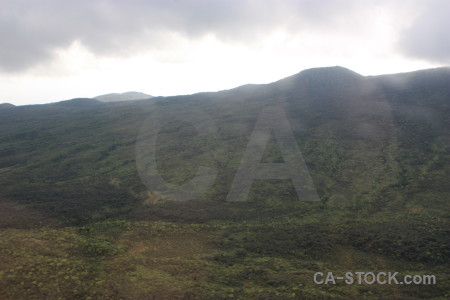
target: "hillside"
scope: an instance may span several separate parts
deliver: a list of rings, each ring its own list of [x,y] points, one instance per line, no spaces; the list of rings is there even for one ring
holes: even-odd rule
[[[105,102],[98,99],[76,99],[52,104],[14,107],[0,110],[0,201],[4,215],[0,220],[0,240],[6,245],[2,253],[0,289],[1,299],[50,297],[95,297],[137,299],[152,296],[163,299],[315,299],[446,298],[450,290],[450,213],[450,165],[450,67],[408,73],[365,77],[340,66],[307,70],[270,84],[248,85],[225,91],[172,97],[157,97],[144,101]],[[289,179],[254,180],[245,202],[227,201],[227,197],[249,145],[261,112],[267,107],[278,107],[285,114],[320,201],[304,202]],[[436,274],[439,284],[434,286],[326,285],[315,285],[311,278],[316,271],[340,273],[359,270],[396,271],[406,274]],[[157,134],[155,155],[156,169],[162,179],[176,186],[189,182],[201,167],[216,171],[216,179],[193,200],[183,201],[154,183],[156,177],[145,178],[149,163],[148,140]],[[262,163],[281,163],[291,154],[280,148],[280,138],[272,136],[263,152]],[[53,263],[61,266],[55,275],[64,279],[57,284],[45,276]]]

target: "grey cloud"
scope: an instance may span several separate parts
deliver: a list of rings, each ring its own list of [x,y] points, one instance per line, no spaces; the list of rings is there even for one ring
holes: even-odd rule
[[[438,63],[450,64],[450,20],[449,16],[450,8],[450,1],[438,0],[436,1],[429,1],[426,9],[418,19],[413,22],[412,26],[405,31],[399,40],[399,48],[408,56],[426,60],[431,62]]]
[[[250,43],[257,40],[271,29],[281,27],[293,31],[310,27],[335,30],[337,24],[341,24],[343,18],[351,18],[353,9],[362,1],[350,0],[323,1],[305,0],[194,0],[187,1],[167,0],[137,0],[133,1],[95,0],[66,1],[62,0],[1,0],[0,21],[0,72],[21,72],[40,63],[47,62],[53,58],[56,50],[68,47],[73,41],[78,41],[96,55],[130,55],[136,51],[146,51],[164,47],[164,35],[168,32],[176,32],[190,39],[195,39],[211,33],[219,39],[227,41]]]

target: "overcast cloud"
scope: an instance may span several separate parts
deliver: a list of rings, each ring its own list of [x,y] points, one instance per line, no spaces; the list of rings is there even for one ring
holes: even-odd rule
[[[340,65],[365,75],[371,75],[404,72],[450,64],[450,18],[446,17],[450,9],[450,1],[440,0],[194,0],[0,0],[0,102],[10,102],[19,104],[42,103],[83,96],[95,96],[112,92],[139,91],[154,95],[173,95],[225,89],[248,83],[269,83],[308,68]]]
[[[400,49],[406,54],[414,57],[444,64],[450,64],[450,1],[444,0],[439,0],[437,1],[429,1],[427,6],[420,15],[414,22],[411,27],[404,31],[399,40]]]
[[[225,42],[255,43],[271,30],[282,29],[293,33],[307,29],[320,34],[320,31],[359,31],[365,16],[378,1],[334,0],[325,1],[291,0],[198,0],[180,1],[160,0],[110,1],[90,0],[73,1],[51,0],[20,0],[8,1],[0,0],[0,70],[8,72],[20,72],[43,62],[47,62],[53,58],[56,50],[69,47],[74,41],[78,41],[91,52],[99,56],[132,55],[137,52],[149,51],[165,47],[167,33],[175,33],[189,39],[195,39],[210,34]],[[435,55],[440,59],[448,57],[449,51],[432,49],[435,44],[434,37],[443,35],[449,26],[439,28],[434,24],[435,18],[432,11],[427,13],[407,32],[403,47],[407,53],[433,59]],[[425,36],[430,45],[426,50],[419,41]],[[442,23],[445,11],[441,11]]]

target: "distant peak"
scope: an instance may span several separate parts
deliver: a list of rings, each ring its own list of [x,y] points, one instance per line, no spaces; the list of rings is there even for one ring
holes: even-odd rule
[[[308,76],[345,76],[360,77],[362,78],[363,76],[349,69],[339,66],[333,66],[329,67],[324,67],[308,69],[302,71],[297,75]]]
[[[3,109],[15,107],[15,105],[8,103],[0,103],[0,109]]]
[[[275,83],[276,85],[288,88],[292,86],[296,88],[320,89],[334,87],[342,87],[351,85],[365,78],[363,76],[346,68],[339,66],[333,66],[331,67],[324,67],[307,69],[289,77],[283,79]]]
[[[152,96],[144,93],[132,91],[128,92],[122,93],[113,93],[97,96],[93,98],[96,99],[102,102],[114,102],[123,101],[138,100],[142,100],[152,98]]]

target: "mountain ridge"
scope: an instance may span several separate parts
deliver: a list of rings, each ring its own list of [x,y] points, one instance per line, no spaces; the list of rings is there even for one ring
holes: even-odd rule
[[[122,93],[110,93],[97,96],[90,98],[76,98],[68,100],[63,100],[50,103],[36,105],[44,105],[79,99],[92,99],[104,103],[108,103],[145,100],[153,98],[164,98],[185,97],[195,95],[199,95],[219,93],[228,93],[236,91],[243,91],[252,92],[259,87],[263,87],[278,86],[283,89],[290,88],[294,85],[299,84],[305,86],[317,84],[330,86],[330,84],[338,85],[347,82],[347,85],[356,80],[369,79],[374,79],[379,80],[388,79],[396,77],[403,77],[403,79],[392,80],[399,82],[396,84],[401,84],[402,80],[414,78],[414,76],[431,75],[438,73],[442,75],[447,75],[450,71],[450,66],[446,66],[427,69],[423,69],[412,71],[388,74],[372,75],[364,76],[350,69],[340,66],[331,66],[329,67],[322,67],[306,69],[294,74],[272,82],[263,84],[254,84],[250,83],[228,89],[212,92],[202,92],[186,95],[160,96],[156,97],[144,93],[131,91]],[[1,103],[0,108],[12,107],[31,106],[29,105],[16,105],[8,103]],[[333,83],[333,79],[340,78],[340,82]]]

